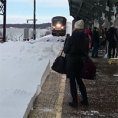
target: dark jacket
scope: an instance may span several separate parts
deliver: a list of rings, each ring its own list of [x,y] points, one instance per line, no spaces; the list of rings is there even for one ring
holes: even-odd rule
[[[118,37],[117,38],[116,29],[113,27],[112,27],[108,30],[107,35],[107,39],[110,45],[116,46],[116,42]],[[115,39],[115,37],[116,37],[116,38]]]
[[[95,28],[93,31],[93,37],[92,35],[93,42],[92,40],[93,46],[97,44],[99,45],[99,33]]]
[[[78,72],[78,75],[81,69],[83,64],[82,61],[82,57],[83,57],[87,54],[89,45],[88,46],[89,41],[86,37],[85,33],[83,32],[85,31],[81,31],[75,30],[74,32],[73,30],[72,36],[70,36],[65,43],[64,48],[64,52],[66,55],[66,67],[67,75],[70,74],[77,74]]]

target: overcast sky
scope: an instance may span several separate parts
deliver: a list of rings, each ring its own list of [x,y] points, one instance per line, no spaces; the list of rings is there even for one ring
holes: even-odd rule
[[[51,18],[54,16],[60,15],[63,16],[67,17],[68,20],[72,19],[72,17],[70,17],[68,0],[36,0],[37,7],[36,8],[36,16],[38,20],[37,23],[44,23],[51,22]],[[7,0],[7,23],[26,23],[26,19],[32,19],[33,17],[33,1],[35,0]],[[0,24],[2,24],[2,16],[0,16]]]

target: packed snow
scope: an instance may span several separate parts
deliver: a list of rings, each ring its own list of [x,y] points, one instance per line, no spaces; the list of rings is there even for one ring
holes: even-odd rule
[[[40,86],[41,80],[41,78],[46,68],[49,63],[52,64],[54,60],[61,50],[63,46],[63,42],[65,38],[66,37],[54,37],[50,35],[40,38],[35,39],[37,40],[23,41],[9,41],[5,43],[0,43],[0,118],[23,118],[25,112],[27,108],[30,101],[36,92],[37,88],[37,86]]]

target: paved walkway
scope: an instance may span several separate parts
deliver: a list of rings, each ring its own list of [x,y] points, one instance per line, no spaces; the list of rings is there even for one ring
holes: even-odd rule
[[[63,100],[64,96],[65,84],[65,79],[61,77],[63,76],[59,74],[54,72],[51,72],[49,76],[47,77],[46,81],[43,86],[42,89],[41,93],[40,94],[37,98],[34,104],[33,110],[30,113],[28,118],[61,118],[62,108]]]
[[[86,84],[88,94],[89,102],[89,107],[84,107],[80,105],[79,106],[78,110],[72,109],[72,108],[68,106],[68,102],[71,101],[71,98],[69,90],[69,83],[67,79],[65,82],[65,80],[61,75],[54,72],[51,72],[44,85],[42,88],[42,92],[41,93],[37,98],[34,104],[34,107],[32,111],[30,112],[29,117],[30,118],[118,118],[118,76],[113,76],[114,74],[117,75],[118,73],[118,66],[117,64],[113,64],[109,65],[106,59],[105,59],[100,58],[92,60],[96,63],[97,67],[97,78],[95,81],[85,80],[84,81],[85,85]],[[81,100],[81,96],[78,90],[78,98],[79,102]]]

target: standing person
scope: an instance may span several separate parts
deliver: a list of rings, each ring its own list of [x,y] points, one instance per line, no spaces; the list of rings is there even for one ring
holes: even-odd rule
[[[116,42],[116,51],[117,55],[116,53],[116,59],[118,56],[118,13],[116,13],[115,16],[114,26],[116,29],[116,36],[115,34]]]
[[[110,57],[114,58],[115,56],[115,51],[116,47],[117,43],[116,45],[117,41],[115,40],[118,38],[115,38],[116,34],[116,29],[114,27],[110,27],[109,31],[108,29],[107,37],[108,43],[109,41],[108,48],[108,58],[112,58]]]
[[[92,57],[98,57],[99,43],[99,36],[100,38],[99,34],[99,30],[98,32],[97,27],[94,27],[92,39],[94,40],[92,40],[93,46],[92,53]]]
[[[80,92],[81,92],[82,98],[81,104],[84,105],[88,105],[88,100],[87,95],[86,88],[82,80],[81,76],[81,72],[83,65],[82,57],[84,57],[84,55],[88,53],[88,41],[84,32],[84,21],[82,20],[78,20],[80,21],[75,22],[73,34],[72,32],[72,36],[70,36],[70,37],[65,43],[64,47],[64,51],[66,55],[66,70],[67,78],[69,78],[70,84],[70,91],[72,98],[72,102],[69,103],[70,106],[76,108],[78,107],[78,102],[77,89],[77,85],[78,84]],[[77,82],[77,84],[75,83]]]
[[[85,30],[84,31],[87,36],[89,40],[89,49],[91,49],[92,42],[91,44],[92,40],[92,32],[90,28],[85,28]]]
[[[118,56],[118,26],[116,29],[116,36],[115,34],[116,42],[116,59]]]

